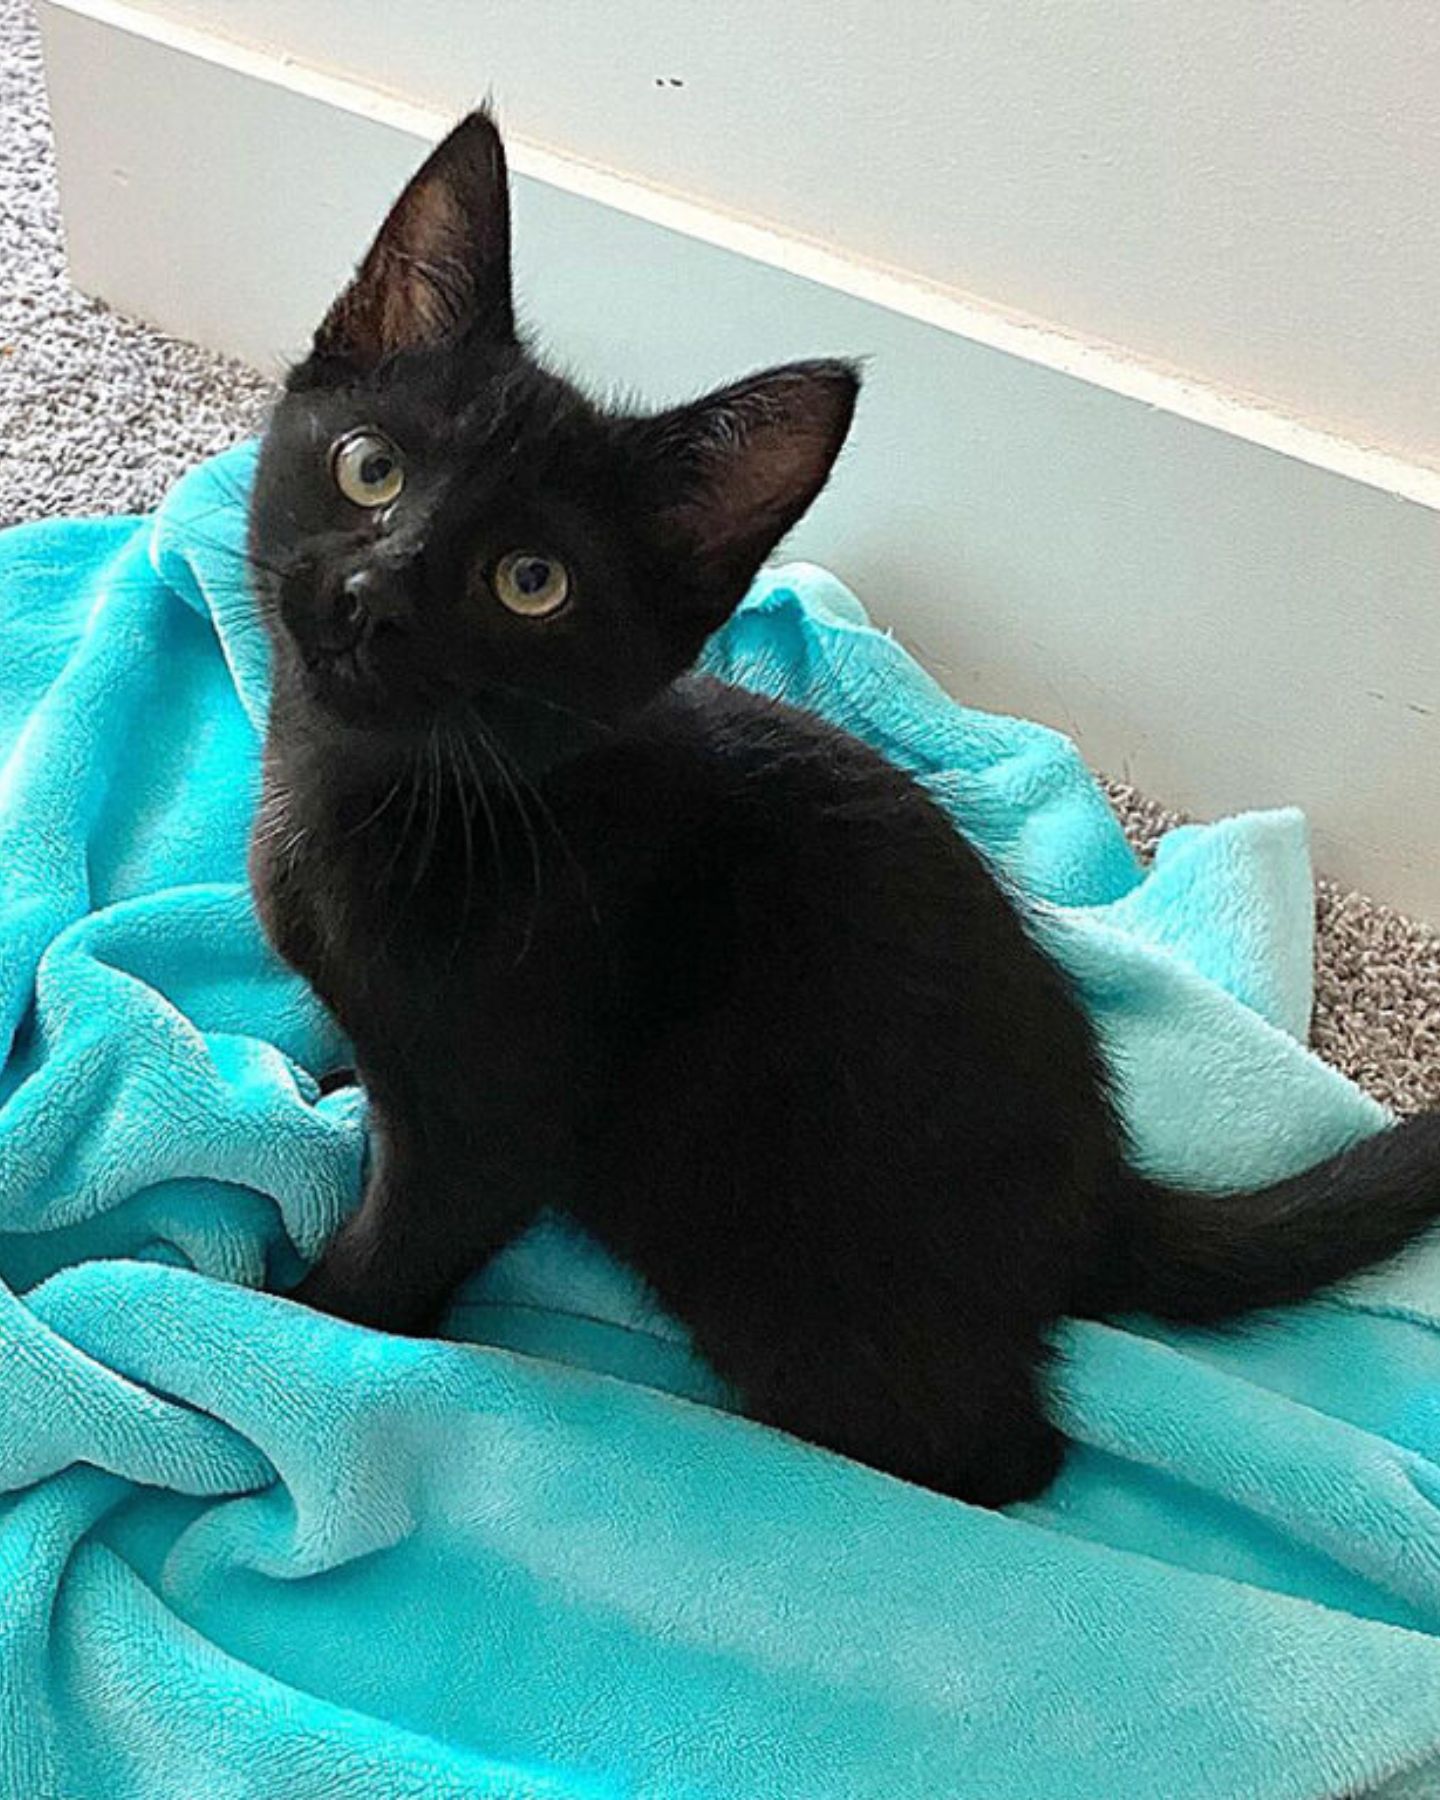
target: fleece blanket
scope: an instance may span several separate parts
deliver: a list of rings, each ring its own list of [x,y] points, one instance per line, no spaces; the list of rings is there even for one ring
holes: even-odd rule
[[[553,1218],[469,1285],[441,1342],[396,1340],[307,1314],[282,1295],[359,1196],[365,1124],[357,1095],[318,1089],[345,1052],[318,1006],[264,948],[243,879],[266,694],[265,654],[238,559],[248,450],[194,471],[153,518],[29,525],[0,538],[0,1794],[6,1800],[380,1800],[381,1796],[660,1800],[1114,1800],[1440,1793],[1440,1255],[1433,1245],[1337,1297],[1236,1332],[1182,1335],[1142,1322],[1066,1329],[1056,1402],[1079,1449],[1049,1496],[999,1517],[938,1498],[729,1415],[678,1327],[601,1251]],[[772,570],[707,652],[712,669],[829,714],[917,773],[1028,901],[1104,1032],[1143,1160],[1171,1177],[1219,1186],[1274,1178],[1385,1124],[1379,1109],[1307,1052],[1311,895],[1303,820],[1283,811],[1173,832],[1143,873],[1071,743],[1043,727],[957,706],[818,568]]]

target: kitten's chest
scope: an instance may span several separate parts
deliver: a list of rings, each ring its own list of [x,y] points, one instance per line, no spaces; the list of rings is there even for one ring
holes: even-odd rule
[[[358,997],[399,968],[407,944],[416,945],[415,919],[404,932],[406,903],[421,897],[397,884],[404,844],[393,843],[393,867],[388,867],[384,847],[310,796],[299,798],[279,782],[267,783],[252,838],[250,868],[257,909],[270,940],[283,958],[318,989],[334,1010],[343,1012],[342,1000],[353,993]]]
[[[451,1022],[532,1005],[582,977],[581,963],[594,964],[594,921],[569,860],[530,828],[444,807],[396,809],[394,819],[362,811],[358,821],[275,786],[262,803],[252,847],[252,876],[261,918],[276,949],[320,994],[353,1038],[393,1026],[398,1018],[424,1017],[442,1034]]]
[[[549,791],[525,814],[495,794],[469,808],[380,800],[342,812],[320,792],[268,781],[254,838],[252,866],[260,912],[276,949],[320,994],[357,1046],[404,1025],[463,1054],[475,1031],[498,1032],[518,1044],[538,1030],[595,1041],[651,1035],[678,1018],[694,1019],[719,1005],[733,989],[738,925],[725,835],[702,828],[708,818],[635,780]]]

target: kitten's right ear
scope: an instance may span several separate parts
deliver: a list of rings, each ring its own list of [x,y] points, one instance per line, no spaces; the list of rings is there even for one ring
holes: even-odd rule
[[[401,351],[433,346],[473,330],[495,341],[510,341],[514,335],[507,170],[502,139],[489,113],[479,109],[466,117],[434,150],[395,203],[352,281],[332,306],[314,338],[315,356],[342,361],[363,373]]]
[[[822,490],[849,431],[859,390],[859,371],[851,362],[818,359],[767,370],[643,424],[645,490],[655,527],[681,552],[715,606],[714,625],[735,605],[767,554],[798,521]]]

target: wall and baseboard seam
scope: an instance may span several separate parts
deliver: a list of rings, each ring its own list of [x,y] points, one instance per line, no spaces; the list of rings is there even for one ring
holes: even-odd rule
[[[561,364],[597,384],[664,403],[765,363],[827,353],[867,358],[867,385],[855,437],[833,484],[791,546],[827,563],[968,703],[1042,718],[1075,735],[1094,764],[1201,814],[1295,801],[1310,814],[1320,867],[1411,911],[1440,919],[1434,783],[1440,744],[1440,473],[949,291],[520,140],[512,142],[519,286],[525,313]],[[298,351],[400,183],[451,119],[374,89],[113,0],[40,0],[69,255],[78,286],[169,331],[272,368]]]

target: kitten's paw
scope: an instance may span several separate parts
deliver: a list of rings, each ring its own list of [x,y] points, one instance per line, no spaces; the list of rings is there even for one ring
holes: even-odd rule
[[[425,1336],[434,1324],[434,1308],[420,1304],[413,1296],[403,1292],[385,1291],[351,1282],[323,1260],[285,1297],[311,1310],[350,1323],[396,1335]]]
[[[1059,1475],[1069,1445],[1061,1432],[1047,1420],[1036,1420],[1003,1440],[986,1446],[982,1455],[974,1446],[965,1447],[959,1464],[933,1485],[970,1504],[995,1509],[1038,1497]]]

